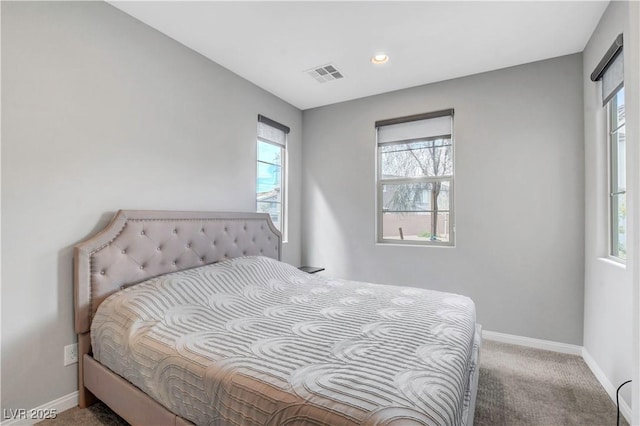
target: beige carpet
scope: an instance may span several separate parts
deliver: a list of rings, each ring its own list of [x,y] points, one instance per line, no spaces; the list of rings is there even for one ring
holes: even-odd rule
[[[534,426],[564,426],[568,425],[585,426],[595,426],[616,425],[616,406],[580,357],[533,349],[489,341],[485,341],[482,348],[479,384],[474,425],[479,426]],[[46,426],[68,426],[126,425],[128,424],[102,404],[97,404],[87,409],[72,409],[60,414],[57,419],[40,422]],[[623,418],[621,424],[628,426]]]
[[[474,426],[524,425],[550,426],[559,425],[603,426],[616,424],[616,407],[581,357],[499,343],[484,340],[481,355],[481,366]],[[627,425],[621,413],[621,424]]]

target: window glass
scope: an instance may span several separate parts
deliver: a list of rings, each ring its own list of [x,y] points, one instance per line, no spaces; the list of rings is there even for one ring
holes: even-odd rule
[[[610,252],[611,256],[621,261],[625,261],[627,257],[627,216],[626,193],[626,148],[625,97],[623,88],[616,93],[608,104],[609,112],[609,143],[610,175],[610,239],[611,243]]]
[[[257,146],[256,203],[256,211],[264,213],[268,213],[277,229],[281,231],[286,242],[285,210],[286,192],[285,184],[286,160],[286,136],[289,128],[259,115]]]
[[[404,184],[383,184],[383,239],[387,239],[411,241],[437,241],[446,242],[450,241],[450,213],[449,206],[450,182],[434,182],[430,183]]]
[[[381,152],[382,174],[382,178],[408,177],[429,176],[451,176],[453,169],[452,154],[452,145],[450,139],[438,138],[440,139],[418,141],[406,143],[401,143],[385,144],[380,147]]]

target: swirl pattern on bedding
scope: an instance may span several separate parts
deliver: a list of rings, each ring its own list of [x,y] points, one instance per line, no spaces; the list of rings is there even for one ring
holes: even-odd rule
[[[155,278],[115,293],[101,304],[91,326],[94,358],[141,389],[170,410],[193,423],[203,425],[463,425],[469,402],[468,387],[474,360],[475,308],[471,300],[462,296],[428,290],[331,279],[305,273],[292,266],[264,257],[242,257]]]

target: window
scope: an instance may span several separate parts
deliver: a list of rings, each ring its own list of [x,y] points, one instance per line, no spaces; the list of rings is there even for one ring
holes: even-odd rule
[[[610,255],[624,262],[627,256],[626,233],[627,216],[626,195],[626,168],[625,125],[625,97],[624,88],[620,88],[608,103],[609,155],[609,180],[610,234]]]
[[[626,188],[626,160],[625,117],[624,67],[623,34],[619,34],[604,55],[590,76],[592,81],[601,81],[602,99],[603,104],[607,109],[607,138],[609,162],[608,168],[609,180],[608,190],[609,208],[609,255],[618,261],[625,262],[627,257],[627,243],[626,239],[627,221]]]
[[[377,242],[428,245],[453,245],[454,224],[453,218],[454,161],[452,132],[453,116],[453,109],[376,122],[377,134]]]
[[[277,229],[282,233],[284,239],[286,228],[285,224],[286,198],[286,141],[289,128],[259,114],[258,119],[257,146],[257,169],[256,192],[256,208],[258,212],[268,213]]]

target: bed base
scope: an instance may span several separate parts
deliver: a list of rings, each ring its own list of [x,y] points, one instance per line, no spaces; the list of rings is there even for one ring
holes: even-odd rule
[[[85,388],[128,422],[133,425],[161,426],[165,425],[178,426],[185,426],[194,424],[171,412],[143,392],[96,361],[88,354],[83,356]]]
[[[133,385],[96,361],[91,355],[90,349],[90,333],[85,333],[78,336],[80,358],[79,363],[79,408],[86,408],[95,403],[101,401],[121,417],[132,425],[165,426],[193,426],[193,424],[171,412]]]

